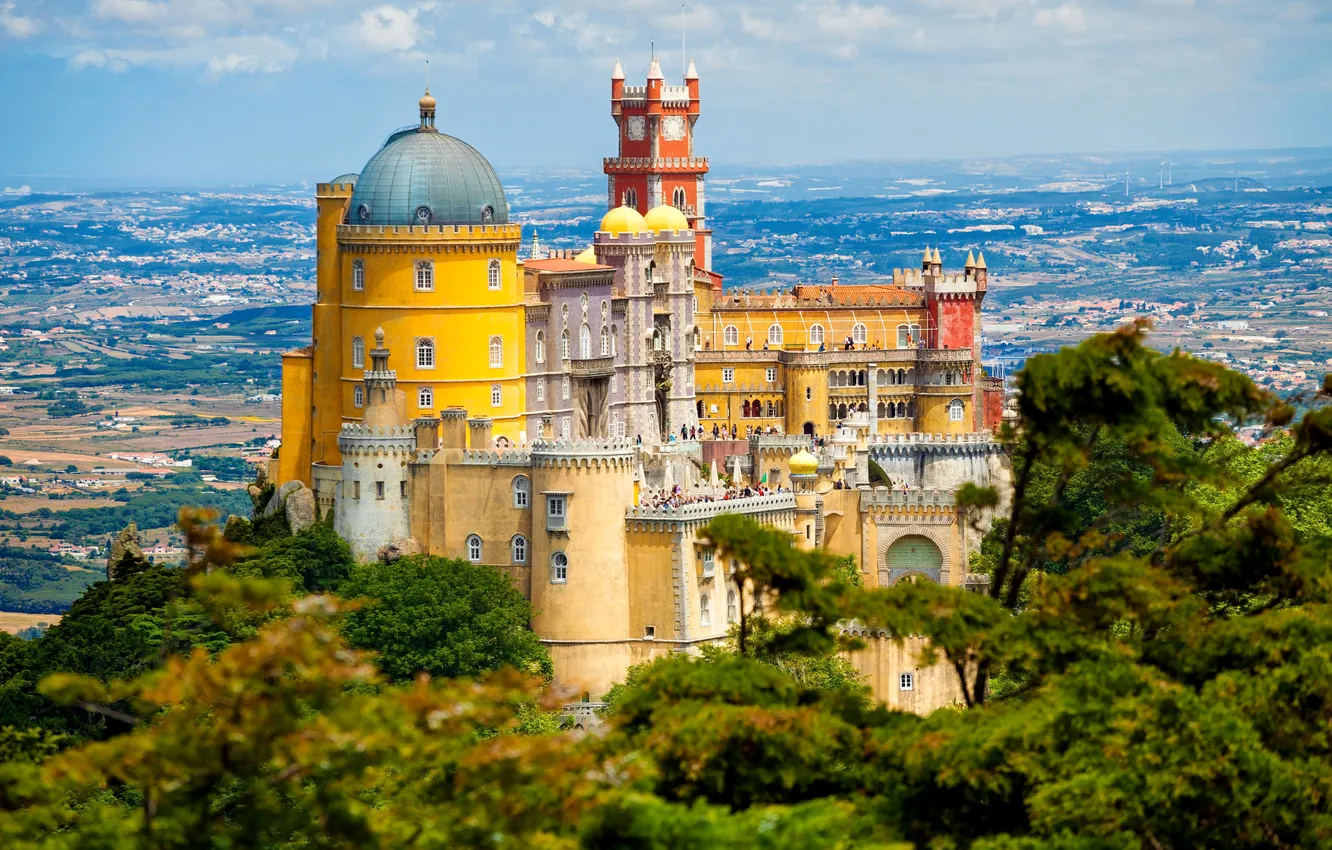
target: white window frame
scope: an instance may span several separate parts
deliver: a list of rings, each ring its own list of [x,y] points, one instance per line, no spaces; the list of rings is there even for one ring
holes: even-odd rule
[[[561,383],[561,396],[562,400],[569,400],[571,396],[571,384],[569,376],[562,376]]]
[[[419,260],[415,265],[415,291],[420,292],[434,292],[434,265],[432,261],[428,260]]]
[[[487,275],[488,289],[492,291],[499,291],[502,287],[502,268],[500,260],[496,258],[492,258],[488,261],[487,268]]]
[[[765,376],[767,383],[775,383],[777,380],[777,367],[767,367]]]
[[[868,338],[867,326],[862,323],[858,322],[853,326],[851,335],[853,344],[859,345],[863,345],[867,344]]]
[[[418,408],[425,409],[433,409],[434,405],[434,398],[433,387],[420,387],[418,390]]]
[[[580,359],[586,360],[591,358],[592,346],[592,340],[590,327],[585,321],[580,328],[579,342],[580,344]]]
[[[903,691],[914,691],[914,674],[910,672],[904,672],[899,675],[899,688]]]
[[[519,534],[513,537],[511,541],[511,562],[515,564],[526,564],[528,559],[528,544],[526,539],[523,535]]]
[[[497,384],[491,386],[491,403],[492,407],[498,407],[502,406],[502,387]]]
[[[472,563],[477,564],[481,563],[483,559],[483,542],[481,537],[477,534],[473,534],[468,536],[465,543],[467,559]]]
[[[364,291],[365,273],[364,261],[361,259],[355,259],[352,264],[352,291]]]
[[[738,327],[734,325],[727,325],[723,331],[723,342],[724,346],[739,346],[738,335]]]
[[[351,356],[353,368],[363,369],[365,362],[365,345],[363,337],[357,336],[352,338],[352,351]]]
[[[353,406],[356,408],[363,408],[365,403],[365,387],[361,384],[354,385],[353,398]]]
[[[715,550],[706,547],[701,554],[701,558],[702,576],[706,578],[714,577],[715,573]]]
[[[535,391],[536,401],[541,402],[545,401],[545,379],[537,379],[535,386]]]
[[[779,347],[783,345],[784,333],[782,326],[778,323],[774,323],[768,328],[767,341],[769,345]]]
[[[600,332],[600,351],[602,357],[611,356],[611,346],[609,329],[603,325]]]
[[[825,341],[824,329],[821,324],[813,324],[810,329],[810,345],[822,345]]]
[[[560,339],[561,349],[560,353],[561,359],[566,361],[571,359],[571,342],[569,333],[567,328],[562,330]]]
[[[417,370],[432,370],[436,368],[436,352],[434,338],[421,338],[416,341],[415,349],[416,353],[415,361]]]
[[[734,383],[734,367],[723,367],[722,372],[722,379],[723,383]]]
[[[513,506],[516,509],[529,509],[531,504],[530,496],[531,492],[530,480],[525,476],[520,475],[515,477],[512,482]]]
[[[546,500],[546,508],[547,530],[564,531],[568,528],[567,496],[562,494],[548,494]]]
[[[551,554],[551,569],[550,582],[553,584],[566,584],[568,580],[568,558],[565,552],[557,550]]]
[[[543,330],[537,330],[535,335],[534,346],[534,359],[536,364],[544,364],[545,360],[545,336]]]
[[[488,348],[490,368],[503,368],[504,363],[503,346],[502,336],[497,335],[489,337],[489,343]]]
[[[611,357],[617,356],[618,352],[618,327],[615,325],[611,325]]]
[[[709,594],[705,593],[700,595],[699,600],[699,614],[700,626],[704,628],[711,628],[711,615],[710,598]]]
[[[687,194],[685,189],[681,186],[674,187],[672,198],[672,205],[678,209],[683,211],[687,203]]]
[[[737,593],[733,589],[729,589],[726,596],[727,611],[726,615],[728,625],[736,623],[738,619]]]
[[[965,412],[965,403],[960,399],[954,399],[949,402],[948,409],[948,417],[950,422],[960,422],[964,420]]]

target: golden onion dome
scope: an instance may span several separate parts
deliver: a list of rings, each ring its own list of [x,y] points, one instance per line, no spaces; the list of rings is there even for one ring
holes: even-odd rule
[[[817,458],[806,449],[803,448],[791,457],[788,464],[791,475],[812,475],[816,474],[818,463]]]
[[[689,223],[683,213],[676,207],[665,204],[654,208],[648,212],[644,219],[648,230],[659,233],[664,232],[685,231],[690,229]]]
[[[590,264],[597,264],[597,258],[593,248],[590,246],[574,257],[575,262]]]
[[[643,216],[634,209],[624,205],[609,210],[601,221],[599,230],[616,235],[624,233],[634,234],[647,232],[648,228]]]
[[[425,93],[418,103],[420,110],[424,112],[427,111],[432,111],[436,109],[437,105],[436,99],[430,94],[428,88]]]

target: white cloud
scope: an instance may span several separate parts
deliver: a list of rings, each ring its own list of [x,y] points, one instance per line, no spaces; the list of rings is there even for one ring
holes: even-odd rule
[[[43,28],[42,22],[36,18],[15,14],[15,4],[11,2],[0,5],[0,29],[15,39],[26,39],[35,36],[41,32]]]
[[[369,49],[379,52],[403,52],[413,50],[427,34],[416,21],[420,8],[404,9],[389,5],[383,5],[362,12],[356,29],[360,42]]]
[[[1049,27],[1060,27],[1072,32],[1081,32],[1087,29],[1086,17],[1082,8],[1073,4],[1067,3],[1052,9],[1041,9],[1036,12],[1035,19],[1036,26]]]
[[[31,186],[26,185],[18,187],[7,187],[3,190],[3,194],[9,196],[23,196],[30,195],[32,192]]]
[[[115,20],[133,24],[157,23],[167,18],[168,9],[165,4],[154,3],[147,0],[94,0],[91,8],[94,15],[100,19]]]

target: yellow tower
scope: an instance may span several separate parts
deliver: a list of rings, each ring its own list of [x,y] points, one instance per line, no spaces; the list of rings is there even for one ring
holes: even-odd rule
[[[509,209],[500,181],[488,161],[473,147],[436,129],[436,100],[428,92],[419,100],[419,125],[393,133],[358,175],[350,173],[318,187],[317,262],[318,300],[314,307],[314,341],[308,354],[296,353],[284,360],[284,421],[284,440],[308,442],[308,450],[290,444],[281,453],[280,474],[309,481],[310,471],[301,464],[330,467],[341,463],[336,439],[343,423],[361,421],[366,403],[363,375],[376,328],[383,328],[386,345],[394,351],[398,387],[403,393],[408,421],[455,405],[492,419],[497,442],[520,440],[525,409],[523,292],[516,262],[522,227],[509,223]]]

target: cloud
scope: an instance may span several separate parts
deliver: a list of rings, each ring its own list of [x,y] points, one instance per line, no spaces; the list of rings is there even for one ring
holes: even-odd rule
[[[403,52],[413,50],[429,32],[421,28],[417,21],[420,8],[404,9],[389,5],[383,5],[362,12],[356,30],[360,42],[366,47],[377,52]]]
[[[1071,32],[1084,32],[1087,28],[1085,12],[1079,6],[1072,4],[1064,4],[1052,9],[1041,9],[1036,12],[1035,19],[1036,26],[1049,27],[1060,27]]]
[[[276,73],[287,69],[299,59],[302,52],[296,47],[272,36],[226,38],[165,48],[136,48],[86,49],[75,54],[68,60],[72,69],[100,68],[120,73],[135,67],[202,68],[214,78],[237,73]]]
[[[32,194],[31,186],[25,185],[18,187],[4,187],[3,194],[7,196],[24,196]]]
[[[166,19],[169,10],[165,4],[154,3],[147,0],[94,0],[91,8],[94,15],[100,19],[115,20],[133,24],[155,23]]]
[[[35,18],[14,14],[15,6],[13,2],[0,4],[0,28],[11,37],[22,40],[33,37],[39,34],[43,28],[42,22]]]

